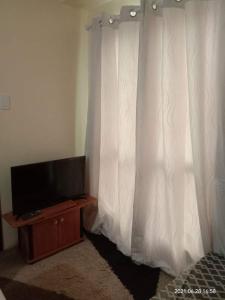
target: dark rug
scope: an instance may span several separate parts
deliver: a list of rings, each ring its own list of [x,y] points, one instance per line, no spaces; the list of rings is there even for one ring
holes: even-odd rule
[[[92,243],[101,256],[105,259],[110,266],[112,270],[120,280],[124,286],[128,289],[133,296],[135,300],[148,300],[155,295],[159,278],[160,270],[159,268],[153,268],[143,265],[138,265],[133,262],[130,257],[124,255],[117,249],[116,245],[104,236],[100,235],[93,234],[89,232],[85,232],[86,236]]]
[[[29,285],[16,281],[0,277],[0,288],[2,291],[4,295],[7,300],[16,300],[14,299],[21,300],[72,300],[72,298],[67,297],[64,295],[53,292]]]

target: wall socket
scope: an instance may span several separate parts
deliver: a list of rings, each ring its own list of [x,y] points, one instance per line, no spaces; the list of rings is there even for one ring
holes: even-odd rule
[[[10,110],[10,107],[11,97],[7,95],[0,95],[0,110]]]

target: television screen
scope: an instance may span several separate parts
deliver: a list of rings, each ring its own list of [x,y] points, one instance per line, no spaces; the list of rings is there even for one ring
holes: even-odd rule
[[[85,168],[85,156],[82,156],[51,161],[11,167],[12,200],[13,208],[13,214],[18,216],[48,207],[68,199],[77,199],[83,197],[85,193],[84,190]]]

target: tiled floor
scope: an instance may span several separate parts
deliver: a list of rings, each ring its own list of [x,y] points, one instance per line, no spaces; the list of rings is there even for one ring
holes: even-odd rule
[[[154,297],[151,299],[159,300],[182,299],[216,299],[220,300],[225,299],[225,257],[214,254],[211,253],[202,259],[195,265],[171,282]]]

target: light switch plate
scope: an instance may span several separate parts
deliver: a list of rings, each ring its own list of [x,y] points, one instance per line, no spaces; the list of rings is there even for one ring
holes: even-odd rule
[[[0,95],[0,110],[10,110],[10,96],[6,95]]]

